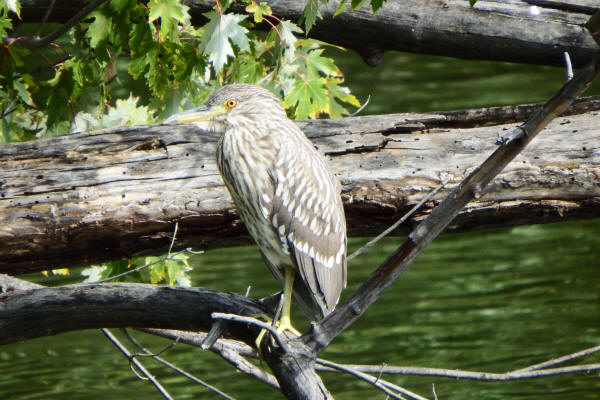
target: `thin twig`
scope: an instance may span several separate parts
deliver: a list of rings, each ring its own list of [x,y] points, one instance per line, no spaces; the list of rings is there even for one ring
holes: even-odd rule
[[[247,317],[233,314],[221,313],[214,312],[210,316],[215,319],[220,319],[251,324],[255,325],[270,332],[284,352],[288,353],[290,352],[288,347],[279,334],[275,328],[269,324],[259,320],[251,317]]]
[[[47,21],[50,14],[54,7],[55,3],[56,0],[52,0],[51,4],[50,5],[47,10],[46,15],[45,13],[44,17],[39,26],[35,36],[39,38],[39,37],[44,26]]]
[[[178,252],[172,254],[171,252],[175,242],[178,230],[178,222],[176,222],[174,228],[173,236],[172,236],[167,255],[165,257],[143,265],[134,269],[124,272],[120,274],[97,281],[88,283],[103,283],[115,280],[120,278],[143,270],[153,265],[169,260],[182,261],[175,257],[180,254],[185,253],[196,255],[202,254],[204,251],[192,251],[191,248],[187,248]]]
[[[169,246],[168,252],[167,255],[169,257],[171,256],[171,252],[173,247],[176,240],[177,233],[178,229],[178,222],[175,222],[175,225],[173,234],[171,242]]]
[[[8,45],[13,44],[18,44],[24,47],[31,48],[38,48],[43,47],[52,42],[65,33],[78,23],[87,17],[94,10],[108,0],[95,0],[91,2],[53,32],[42,38],[29,36],[30,37],[15,38],[3,37],[3,43]]]
[[[275,389],[280,390],[280,386],[274,376],[246,360],[244,357],[250,357],[258,360],[258,355],[257,351],[244,343],[228,339],[218,339],[209,350],[218,355],[233,366],[239,371],[262,382]],[[207,334],[199,332],[195,333],[184,331],[165,330],[155,329],[137,329],[143,332],[171,339],[179,338],[181,342],[192,346],[201,347]]]
[[[144,375],[147,380],[148,380],[154,385],[164,398],[171,400],[173,399],[162,385],[155,378],[143,365],[140,361],[134,358],[132,353],[107,329],[101,329],[101,331],[122,353],[130,361],[130,365],[132,364],[136,366]]]
[[[401,393],[401,394],[417,400],[427,400],[427,399],[417,394],[384,380],[372,376],[359,371],[347,365],[339,364],[317,358],[316,363],[322,365],[345,372],[364,380],[373,385],[395,399],[406,399],[395,392]]]
[[[435,389],[435,385],[433,382],[431,385],[432,389],[432,393],[434,400],[438,400],[437,394]]]
[[[557,368],[534,370],[519,370],[502,373],[496,373],[437,368],[406,367],[388,366],[383,367],[376,365],[362,365],[344,364],[344,366],[360,372],[373,374],[381,372],[384,374],[401,375],[430,376],[457,379],[466,379],[480,381],[506,381],[528,379],[562,374],[600,370],[600,364],[589,364]]]
[[[204,341],[207,335],[205,332],[194,332],[164,329],[142,328],[137,329],[142,332],[169,339],[174,340],[177,338],[182,343],[201,348]],[[225,349],[236,353],[244,357],[248,357],[258,359],[258,354],[255,349],[243,342],[232,339],[219,338],[209,350],[216,352]]]
[[[367,100],[355,111],[348,116],[353,117],[357,115],[369,104],[371,97],[372,96],[368,95]]]
[[[124,332],[128,339],[139,349],[145,353],[143,354],[133,354],[133,358],[141,356],[146,357],[150,357],[192,381],[206,388],[224,398],[229,400],[233,400],[235,399],[223,392],[211,385],[196,377],[184,370],[163,359],[158,355],[173,347],[178,342],[178,338],[168,347],[156,353],[151,352],[140,343],[130,334],[128,330],[124,329]]]
[[[600,351],[600,345],[599,345],[560,357],[548,360],[544,362],[529,366],[525,368],[513,371],[514,372],[521,372],[537,370],[550,366],[570,361],[574,359],[584,357]]]
[[[396,229],[400,225],[404,222],[418,210],[424,203],[428,201],[440,190],[444,187],[444,184],[441,184],[428,194],[422,199],[397,221],[392,225],[376,237],[358,249],[346,258],[349,261],[357,256],[358,256]]]

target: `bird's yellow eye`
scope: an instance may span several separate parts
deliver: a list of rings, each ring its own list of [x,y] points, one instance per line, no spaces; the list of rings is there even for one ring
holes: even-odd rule
[[[226,107],[230,109],[233,109],[238,103],[239,102],[235,99],[228,99],[225,103]]]

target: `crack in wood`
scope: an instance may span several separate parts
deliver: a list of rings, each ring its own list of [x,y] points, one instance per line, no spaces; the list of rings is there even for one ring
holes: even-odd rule
[[[362,145],[338,151],[325,152],[325,155],[332,156],[338,156],[355,153],[358,154],[373,152],[378,152],[385,148],[390,139],[384,138],[380,143],[373,145]]]

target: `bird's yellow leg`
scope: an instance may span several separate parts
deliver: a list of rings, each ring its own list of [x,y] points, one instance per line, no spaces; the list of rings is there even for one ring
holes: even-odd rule
[[[302,335],[292,326],[290,317],[291,313],[291,308],[293,287],[296,271],[291,267],[285,266],[284,275],[284,287],[282,301],[281,315],[276,328],[276,333],[281,333],[287,330],[298,336]],[[256,347],[260,354],[260,345],[267,331],[266,329],[262,329],[255,341]]]
[[[283,302],[281,316],[276,331],[280,333],[286,330],[290,331],[296,335],[300,336],[300,333],[292,326],[290,317],[291,313],[291,307],[292,299],[293,287],[296,271],[291,267],[285,265],[284,276],[284,281]]]

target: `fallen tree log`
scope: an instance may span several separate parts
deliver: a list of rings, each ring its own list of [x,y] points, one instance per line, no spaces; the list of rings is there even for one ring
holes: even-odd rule
[[[471,59],[479,59],[550,65],[564,65],[563,53],[568,52],[575,67],[583,66],[596,52],[596,45],[583,26],[599,5],[597,0],[500,0],[478,0],[472,8],[467,0],[426,1],[418,0],[387,0],[375,15],[368,6],[333,17],[339,1],[331,0],[327,6],[319,5],[323,19],[318,21],[308,36],[357,51],[369,65],[377,65],[384,51],[393,50]],[[47,21],[64,22],[81,10],[80,1],[21,0],[21,19],[26,22],[41,22],[53,4]],[[267,0],[275,16],[298,22],[306,2],[292,0]],[[187,2],[193,23],[197,25],[207,22],[202,14],[212,10],[215,4],[214,0]],[[246,3],[235,1],[230,10],[239,13],[245,13]],[[271,28],[265,23],[265,29]]]
[[[214,163],[215,138],[191,126],[156,125],[117,128],[0,146],[0,272],[14,274],[166,251],[170,243],[175,222],[179,227],[175,248],[205,249],[249,242],[245,230],[237,216]],[[370,235],[382,231],[435,187],[443,183],[447,186],[407,224],[407,229],[424,217],[443,196],[495,148],[497,138],[517,121],[526,118],[537,106],[518,106],[426,114],[397,114],[297,122],[325,155],[342,183],[350,236]],[[588,98],[576,103],[567,116],[554,120],[543,134],[492,182],[483,196],[465,208],[448,229],[460,230],[600,217],[600,99]],[[503,121],[504,125],[489,126],[494,121]]]

